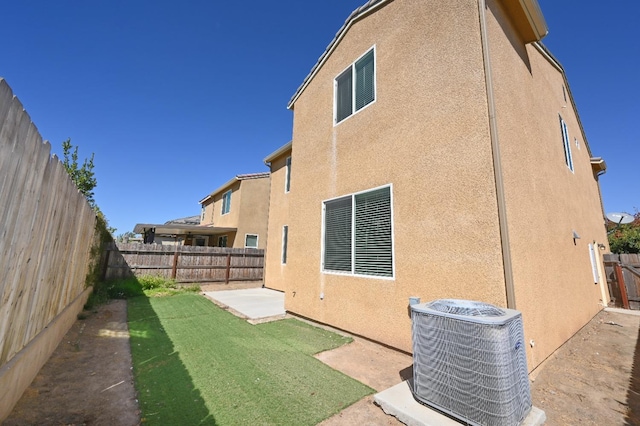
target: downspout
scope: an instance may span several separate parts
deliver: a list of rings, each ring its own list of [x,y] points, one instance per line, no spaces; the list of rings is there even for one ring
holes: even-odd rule
[[[496,188],[497,208],[501,242],[505,286],[507,303],[507,307],[511,309],[516,309],[515,290],[514,285],[510,246],[506,210],[506,203],[504,191],[504,185],[500,154],[496,114],[496,110],[492,80],[492,71],[490,59],[489,45],[486,15],[486,5],[485,0],[478,0],[478,4],[480,24],[480,31],[482,47],[485,79],[488,106],[489,126],[493,160],[494,179]]]

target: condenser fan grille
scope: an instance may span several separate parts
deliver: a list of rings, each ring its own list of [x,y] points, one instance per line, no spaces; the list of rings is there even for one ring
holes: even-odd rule
[[[505,311],[493,305],[481,302],[455,299],[441,299],[427,304],[426,307],[427,307],[436,311],[451,314],[465,316],[498,317],[505,315]]]

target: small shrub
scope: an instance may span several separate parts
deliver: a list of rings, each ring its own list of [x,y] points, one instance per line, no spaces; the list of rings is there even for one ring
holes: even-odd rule
[[[158,276],[150,275],[142,276],[137,278],[143,290],[149,290],[163,288],[176,288],[176,284],[175,281]]]

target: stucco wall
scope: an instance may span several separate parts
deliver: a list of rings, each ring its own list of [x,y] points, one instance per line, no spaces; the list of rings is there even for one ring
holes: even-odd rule
[[[461,0],[446,2],[395,0],[366,18],[355,23],[294,105],[293,151],[295,155],[295,183],[289,199],[292,207],[285,305],[287,310],[360,334],[406,351],[411,350],[410,323],[407,307],[409,296],[420,296],[424,301],[444,297],[477,299],[504,306],[506,302],[497,216],[477,8],[477,2]],[[395,263],[395,278],[390,280],[329,274],[321,272],[322,201],[388,184],[392,184]],[[333,127],[333,79],[375,44],[376,50],[376,102]]]
[[[242,194],[240,190],[241,186],[241,181],[236,181],[221,191],[213,195],[211,202],[205,206],[205,220],[203,225],[212,225],[218,227],[237,227],[240,216],[240,210],[242,199]],[[231,198],[231,204],[229,212],[223,215],[222,213],[223,195],[230,190],[232,191]]]
[[[269,204],[270,178],[266,178],[242,180],[240,186],[239,194],[240,192],[237,228],[237,232],[233,247],[238,248],[243,248],[245,244],[245,238],[246,234],[254,234],[258,235],[258,248],[262,249],[266,248],[268,214]],[[234,206],[232,201],[231,207],[233,211]]]
[[[500,4],[494,1],[490,3],[489,28],[499,132],[516,295],[516,308],[524,312],[526,342],[534,340],[535,346],[528,345],[529,368],[536,366],[577,331],[603,307],[600,287],[594,284],[588,247],[588,243],[607,243],[597,182],[591,169],[590,154],[572,104],[562,73],[532,45],[523,46],[505,16]],[[558,114],[562,116],[568,127],[574,172],[566,166]],[[574,244],[573,230],[581,236]]]
[[[268,231],[268,237],[265,262],[265,286],[276,290],[285,291],[285,274],[287,270],[287,265],[282,264],[283,225],[289,225],[289,197],[290,193],[285,193],[285,183],[287,170],[286,165],[286,158],[292,155],[290,149],[271,162],[271,184],[269,206]],[[292,178],[290,186],[291,190],[296,187]]]

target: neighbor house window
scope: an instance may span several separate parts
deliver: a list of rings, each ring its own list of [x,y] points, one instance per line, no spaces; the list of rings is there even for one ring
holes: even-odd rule
[[[565,159],[565,162],[568,168],[573,172],[574,170],[573,162],[572,158],[570,141],[566,124],[560,115],[559,118],[563,142]]]
[[[223,194],[222,205],[222,215],[229,213],[231,204],[231,197],[232,191],[230,190]]]
[[[207,246],[208,244],[208,237],[204,236],[195,236],[193,239],[192,245],[195,246]]]
[[[281,263],[286,265],[287,261],[287,254],[288,234],[288,227],[286,224],[284,227],[283,225],[282,238],[282,252]]]
[[[291,157],[287,157],[286,160],[286,166],[285,187],[285,193],[288,193],[290,190],[291,167]]]
[[[338,123],[371,103],[375,100],[375,48],[372,48],[359,59],[351,65],[336,78],[334,84],[335,98],[334,105],[334,123]]]
[[[228,238],[225,234],[225,236],[220,236],[218,239],[218,247],[227,247]]]
[[[323,202],[323,249],[322,270],[328,272],[335,272],[368,276],[393,277],[393,241],[392,218],[391,185]]]
[[[245,248],[257,248],[258,246],[258,235],[254,234],[246,234],[245,239]]]

